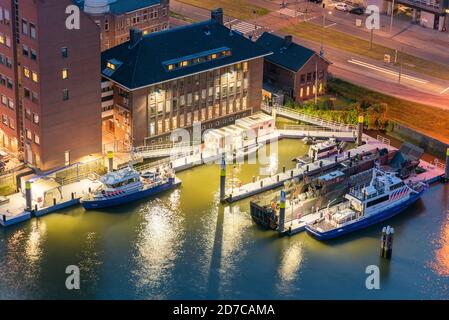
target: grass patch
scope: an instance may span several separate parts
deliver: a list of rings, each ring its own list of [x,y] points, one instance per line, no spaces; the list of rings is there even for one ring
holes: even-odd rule
[[[197,22],[196,20],[191,18],[178,13],[176,13],[172,11],[170,11],[170,17],[180,20],[185,21],[189,23],[193,23]]]
[[[185,3],[194,6],[210,10],[220,7],[224,9],[224,14],[241,20],[245,20],[254,19],[254,9],[256,12],[257,16],[262,16],[268,14],[270,10],[260,7],[256,6],[252,4],[247,1],[241,0],[179,0],[179,2]]]
[[[323,40],[324,45],[377,60],[383,61],[384,54],[390,54],[392,60],[395,55],[395,50],[390,48],[373,43],[373,48],[370,50],[370,42],[343,32],[337,31],[327,27],[324,31]],[[442,79],[449,80],[449,66],[419,58],[415,56],[404,53],[403,58],[403,65],[404,69],[409,69],[424,74]],[[320,41],[322,30],[321,26],[306,22],[284,28],[282,31],[304,39],[316,42]],[[398,52],[398,62],[395,66],[399,66],[400,54]]]
[[[386,113],[387,119],[392,120],[432,137],[444,142],[448,142],[449,138],[449,111],[434,107],[405,100],[400,99],[358,86],[339,79],[334,79],[328,83],[328,92],[336,95],[341,98],[347,99],[361,105],[386,104]]]

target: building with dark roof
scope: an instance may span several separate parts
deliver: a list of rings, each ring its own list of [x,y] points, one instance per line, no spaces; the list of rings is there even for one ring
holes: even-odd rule
[[[109,87],[112,95],[113,110],[104,110],[104,127],[114,134],[116,139],[134,141],[134,145],[152,144],[169,142],[171,132],[178,128],[185,128],[191,131],[193,123],[201,123],[202,129],[214,128],[233,123],[236,119],[250,114],[260,108],[263,76],[263,60],[270,52],[238,33],[229,29],[222,24],[222,10],[213,12],[213,19],[144,36],[140,30],[131,30],[130,41],[102,53],[102,75],[106,81],[102,87]]]
[[[318,88],[318,94],[324,94],[327,81],[329,62],[321,57],[315,52],[292,41],[292,36],[280,37],[266,32],[255,42],[260,46],[274,53],[265,57],[264,70],[264,76],[265,88],[273,88],[278,93],[282,93],[299,102],[315,97],[316,88]]]
[[[93,18],[101,30],[101,44],[102,50],[106,50],[129,40],[129,30],[132,28],[139,28],[145,34],[164,30],[169,28],[169,0],[74,0],[77,5]]]

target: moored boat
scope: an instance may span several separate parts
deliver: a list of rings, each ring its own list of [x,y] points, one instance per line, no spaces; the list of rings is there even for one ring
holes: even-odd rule
[[[99,179],[102,184],[99,188],[89,193],[81,199],[82,206],[87,210],[112,207],[122,205],[137,200],[153,196],[167,190],[172,189],[181,183],[175,176],[173,171],[167,168],[159,172],[153,172],[142,175],[130,166],[120,170],[108,173]]]
[[[370,226],[386,220],[398,214],[406,209],[420,198],[423,192],[427,189],[427,185],[421,182],[410,182],[406,183],[393,173],[387,172],[378,168],[374,168],[371,182],[367,185],[351,189],[345,196],[345,200],[337,204],[328,207],[319,211],[321,218],[313,223],[306,226],[307,233],[320,240],[326,240],[338,237]]]

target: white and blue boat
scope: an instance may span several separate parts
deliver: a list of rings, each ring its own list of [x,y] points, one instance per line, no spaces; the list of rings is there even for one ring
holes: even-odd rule
[[[145,174],[141,174],[130,166],[120,170],[108,173],[99,179],[102,185],[97,189],[89,193],[81,199],[81,203],[86,210],[106,208],[122,205],[134,201],[153,196],[162,192],[172,189],[181,183],[175,176],[174,172],[170,169],[165,169],[160,172],[153,172]]]
[[[410,182],[406,183],[401,179],[397,177],[394,173],[386,172],[379,168],[374,168],[371,182],[367,185],[362,185],[351,189],[345,196],[345,200],[342,202],[318,211],[320,218],[305,227],[308,233],[319,240],[326,240],[338,237],[370,226],[386,220],[400,213],[418,200],[427,188],[427,184],[420,182]]]

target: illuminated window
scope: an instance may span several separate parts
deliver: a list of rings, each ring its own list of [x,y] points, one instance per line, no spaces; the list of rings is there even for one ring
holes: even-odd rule
[[[174,69],[174,65],[173,64],[169,64],[171,65],[167,65],[169,66],[167,67],[169,71],[173,70]]]
[[[38,82],[38,77],[37,73],[33,72],[32,73],[32,79],[34,82]]]
[[[63,69],[62,72],[62,78],[63,80],[68,79],[69,74],[68,69]]]
[[[217,54],[212,54],[211,57],[212,60],[217,58]]]
[[[26,67],[24,67],[24,76],[28,78],[30,78],[30,74],[31,74],[29,69]]]
[[[110,62],[107,63],[107,68],[112,69],[110,70],[115,70],[116,68],[116,66]]]
[[[35,134],[34,137],[34,142],[39,145],[40,143],[40,137],[39,136]]]
[[[5,37],[2,35],[0,35],[0,42],[1,44],[5,44]]]
[[[185,67],[188,66],[189,62],[187,61],[182,61],[181,63],[181,67]]]

